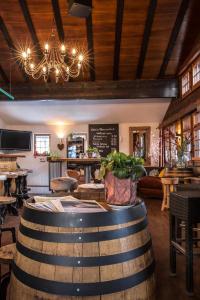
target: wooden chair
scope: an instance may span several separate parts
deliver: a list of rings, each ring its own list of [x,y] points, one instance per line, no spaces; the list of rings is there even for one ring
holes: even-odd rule
[[[161,211],[165,211],[164,210],[169,208],[170,191],[171,192],[176,191],[176,186],[177,186],[179,182],[179,178],[161,178],[162,185],[163,189],[163,199],[161,209]]]
[[[6,214],[8,209],[8,205],[10,205],[16,202],[16,198],[11,196],[6,193],[4,193],[4,196],[0,196],[0,224],[3,224],[4,220]],[[7,176],[5,175],[0,175],[0,181],[4,182],[4,185],[7,180]]]
[[[2,233],[10,231],[12,234],[12,243],[4,246],[0,247],[0,299],[6,299],[7,290],[10,280],[11,269],[11,265],[13,261],[16,250],[16,239],[15,228],[13,227],[9,228],[0,228],[0,243],[1,245],[1,241]],[[7,265],[10,267],[9,268],[8,272],[7,272],[2,275],[1,264]]]

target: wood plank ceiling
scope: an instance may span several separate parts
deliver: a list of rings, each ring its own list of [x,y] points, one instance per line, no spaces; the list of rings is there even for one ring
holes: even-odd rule
[[[191,22],[190,18],[193,5],[197,0],[109,0],[92,0],[92,15],[86,20],[68,15],[68,0],[8,0],[0,2],[0,85],[8,84],[11,78],[12,84],[26,83],[26,81],[33,83],[42,83],[42,79],[37,81],[26,76],[20,66],[13,57],[15,48],[30,42],[36,44],[37,59],[41,58],[43,45],[48,38],[52,27],[53,18],[55,18],[55,25],[60,41],[72,42],[76,41],[90,50],[90,69],[84,71],[78,81],[153,79],[175,77],[183,59],[184,44],[188,27]],[[198,33],[199,28],[193,28],[193,35]]]

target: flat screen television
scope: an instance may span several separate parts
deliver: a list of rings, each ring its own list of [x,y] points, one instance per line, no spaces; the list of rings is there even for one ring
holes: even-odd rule
[[[31,144],[32,132],[26,131],[10,130],[4,129],[0,129],[0,150],[5,150],[24,151],[31,151]]]

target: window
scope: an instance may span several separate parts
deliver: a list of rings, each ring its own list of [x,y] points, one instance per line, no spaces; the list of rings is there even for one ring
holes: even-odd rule
[[[194,116],[194,157],[200,157],[200,114],[198,111]]]
[[[190,89],[190,79],[189,72],[187,72],[184,76],[183,74],[182,81],[182,95],[186,94]]]
[[[200,81],[200,60],[198,60],[194,65],[192,70],[193,74],[193,85],[194,85]]]
[[[39,156],[47,156],[50,151],[50,135],[46,134],[35,134],[34,137],[34,155]]]
[[[188,116],[182,119],[182,121],[183,132],[182,133],[182,138],[186,145],[185,148],[185,157],[187,161],[191,160],[192,156],[192,137],[191,116]]]

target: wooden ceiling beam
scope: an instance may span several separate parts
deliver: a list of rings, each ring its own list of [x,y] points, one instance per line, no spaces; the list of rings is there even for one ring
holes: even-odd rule
[[[65,40],[65,35],[63,27],[62,19],[61,17],[59,4],[58,0],[51,0],[52,4],[54,16],[55,21],[56,25],[59,38],[59,39],[62,44]]]
[[[9,85],[10,81],[4,70],[0,64],[0,74],[5,84],[5,85]]]
[[[93,27],[92,16],[92,12],[87,19],[86,17],[86,21],[87,37],[87,41],[89,57],[89,65],[90,79],[91,81],[95,81],[96,77],[95,66],[94,53],[93,36]]]
[[[122,28],[123,20],[124,4],[124,0],[117,0],[116,16],[115,35],[115,45],[114,52],[113,71],[113,80],[118,80],[119,78],[119,71],[120,53],[121,40]]]
[[[157,0],[150,0],[147,17],[146,19],[144,32],[140,53],[138,64],[136,72],[136,78],[139,79],[141,78],[143,71],[144,64],[148,47],[149,40],[153,23],[155,12],[157,4]]]
[[[158,78],[162,78],[165,74],[168,64],[174,48],[175,46],[176,40],[178,36],[184,17],[188,8],[189,2],[191,1],[187,0],[182,0],[178,13],[176,19],[174,26],[172,30],[168,45],[166,50],[162,64],[160,70],[158,77]]]
[[[12,39],[5,24],[3,19],[1,15],[0,18],[0,29],[7,44],[9,48],[13,53],[14,51],[15,53],[16,49],[15,47]],[[17,59],[16,62],[17,63],[20,70],[23,76],[25,81],[28,81],[28,76],[23,69],[19,61]]]
[[[29,31],[31,35],[32,41],[37,50],[37,55],[39,59],[42,59],[43,55],[42,49],[41,48],[39,42],[34,25],[33,24],[33,23],[26,0],[19,0],[19,3],[25,20],[28,27]]]
[[[59,100],[70,100],[74,99],[93,100],[118,99],[140,99],[149,98],[153,99],[158,98],[172,98],[178,96],[178,83],[176,79],[163,79],[159,80],[143,80],[121,81],[110,81],[68,82],[62,85],[58,84],[47,84],[35,85],[27,84],[12,86],[12,92],[15,96],[15,100],[23,100],[27,101],[36,100],[46,100],[50,99]]]

